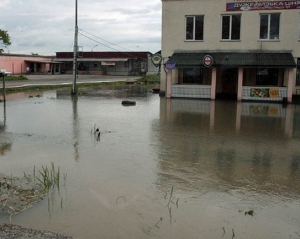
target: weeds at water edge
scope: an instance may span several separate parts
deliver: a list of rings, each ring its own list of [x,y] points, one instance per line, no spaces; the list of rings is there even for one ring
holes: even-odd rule
[[[0,175],[0,212],[8,214],[10,221],[12,216],[25,211],[31,207],[36,203],[42,200],[48,193],[51,188],[54,189],[55,187],[60,191],[60,168],[55,168],[54,163],[51,163],[51,168],[44,167],[36,173],[36,169],[34,165],[33,171],[33,175],[28,174],[28,176],[24,171],[24,177],[20,178],[14,177],[11,175],[7,177]],[[64,174],[63,177],[66,183],[67,174]],[[61,206],[62,208],[62,201]]]

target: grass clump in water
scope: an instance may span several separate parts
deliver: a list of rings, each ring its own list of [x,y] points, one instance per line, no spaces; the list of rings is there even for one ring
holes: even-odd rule
[[[33,170],[33,175],[27,175],[24,171],[24,177],[22,178],[12,177],[14,176],[7,177],[1,174],[0,177],[0,213],[6,213],[10,217],[19,213],[25,211],[31,207],[36,203],[44,199],[44,197],[48,194],[50,189],[60,189],[60,167],[55,168],[54,163],[52,163],[50,168],[42,166],[42,169],[38,171],[37,176],[35,166]],[[64,180],[66,180],[67,175],[65,173],[63,176]]]
[[[58,166],[57,172],[54,166],[54,165],[53,161],[51,164],[51,168],[50,169],[46,166],[47,167],[42,166],[42,170],[40,172],[39,170],[40,176],[41,178],[38,177],[36,178],[39,182],[41,187],[46,191],[47,191],[52,187],[53,189],[56,185],[59,190],[60,180],[60,170]]]

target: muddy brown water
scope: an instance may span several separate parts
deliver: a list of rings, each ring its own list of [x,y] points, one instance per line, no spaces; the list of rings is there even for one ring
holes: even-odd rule
[[[127,86],[101,89],[87,89],[79,97],[73,98],[65,91],[28,92],[7,95],[7,103],[0,105],[0,173],[22,177],[24,173],[32,174],[34,166],[38,170],[52,162],[60,168],[61,176],[60,190],[55,189],[43,200],[25,212],[12,217],[11,222],[24,227],[42,230],[48,230],[83,239],[114,238],[213,238],[300,238],[300,105],[267,104],[248,102],[239,103],[232,101],[212,101],[177,99],[167,100],[149,92],[149,88],[137,86]],[[101,133],[99,142],[91,131],[96,123]],[[136,106],[122,106],[121,100],[136,100]],[[0,223],[7,223],[9,218],[1,213]]]

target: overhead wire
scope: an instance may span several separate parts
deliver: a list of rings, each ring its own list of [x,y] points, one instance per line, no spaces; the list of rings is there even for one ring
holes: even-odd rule
[[[132,51],[132,50],[118,45],[114,43],[108,41],[95,35],[84,30],[80,28],[79,29],[79,30],[88,34],[92,36],[105,42],[118,47],[119,48],[120,48],[124,49],[128,51]]]
[[[123,52],[119,50],[101,42],[92,38],[93,37],[90,37],[83,33],[81,32],[84,32],[96,38],[101,39],[101,40],[106,42],[110,44],[118,47],[121,48],[128,50],[133,53],[135,52],[133,51],[128,49],[120,46],[118,45],[105,40],[92,34],[87,32],[84,30],[79,28],[80,32],[79,33],[80,35],[85,37],[95,42],[108,48],[118,52],[132,57],[137,57],[133,55],[128,52]]]

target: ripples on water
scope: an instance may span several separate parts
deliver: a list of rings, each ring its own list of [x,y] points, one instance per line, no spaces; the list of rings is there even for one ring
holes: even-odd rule
[[[59,91],[42,92],[40,97],[28,97],[31,93],[9,94],[5,109],[1,104],[1,152],[0,156],[1,173],[23,176],[23,172],[32,172],[33,166],[40,167],[54,162],[68,176],[65,188],[24,213],[14,217],[12,222],[24,226],[54,231],[80,238],[232,238],[233,232],[237,238],[298,238],[300,234],[300,196],[300,150],[299,146],[300,126],[300,108],[296,105],[245,103],[175,99],[167,100],[150,93],[148,88],[131,86],[123,87],[87,90],[77,98],[71,99],[69,93]],[[100,127],[101,141],[96,141],[91,132],[95,124]],[[123,107],[120,102],[126,99],[136,100],[137,105],[133,107]],[[250,210],[254,211],[253,217],[244,213]],[[6,218],[2,217],[0,222],[7,222]]]

